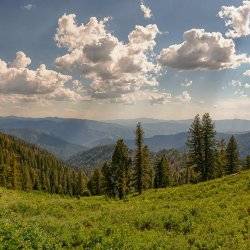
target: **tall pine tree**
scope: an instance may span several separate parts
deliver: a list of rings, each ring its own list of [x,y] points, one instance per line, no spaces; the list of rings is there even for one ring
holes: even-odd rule
[[[160,158],[161,159],[157,161],[155,168],[155,172],[154,187],[157,188],[162,188],[166,187],[170,185],[170,171],[169,164],[165,156],[164,156]]]
[[[136,133],[136,147],[135,166],[135,190],[140,194],[142,193],[143,189],[143,174],[144,176],[143,169],[144,171],[143,166],[144,161],[143,156],[144,156],[143,151],[143,142],[144,132],[140,123],[137,124]]]
[[[239,168],[239,157],[238,146],[236,140],[234,136],[231,136],[231,137],[227,145],[226,153],[227,157],[226,173],[228,174],[232,174],[237,172]]]
[[[214,127],[214,125],[210,116],[208,113],[207,113],[203,115],[202,120],[202,126],[203,146],[203,156],[204,154],[203,168],[202,179],[203,181],[208,180],[214,178],[215,159],[216,149],[216,142],[215,137],[216,133]]]
[[[200,117],[199,115],[196,115],[194,119],[188,132],[187,146],[188,148],[188,158],[187,163],[189,168],[191,167],[195,169],[196,172],[202,175],[204,174],[203,157],[203,131],[201,122]]]

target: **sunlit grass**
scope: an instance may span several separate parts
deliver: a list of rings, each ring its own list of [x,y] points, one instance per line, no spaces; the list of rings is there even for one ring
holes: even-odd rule
[[[59,249],[63,248],[98,249],[233,249],[249,249],[250,239],[250,171],[237,175],[194,185],[186,185],[174,188],[147,191],[140,196],[130,196],[127,201],[119,201],[107,199],[103,197],[88,197],[79,199],[35,192],[28,193],[0,188],[0,249]]]

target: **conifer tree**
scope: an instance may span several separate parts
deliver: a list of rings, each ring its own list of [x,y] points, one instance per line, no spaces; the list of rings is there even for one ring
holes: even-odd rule
[[[91,194],[94,195],[100,195],[102,192],[102,179],[101,174],[99,169],[95,169],[88,183],[88,188]]]
[[[4,163],[2,162],[0,165],[0,186],[5,187],[7,187],[8,183],[7,184],[8,178],[8,166]]]
[[[213,178],[214,176],[215,160],[216,146],[216,142],[215,137],[216,133],[214,127],[214,125],[210,116],[207,112],[206,114],[203,115],[202,119],[202,123],[203,143],[203,152],[204,157],[203,166],[204,171],[202,175],[202,180],[208,180]]]
[[[204,175],[203,158],[203,131],[201,122],[200,117],[199,115],[196,115],[192,123],[188,133],[187,145],[188,149],[188,161],[187,163],[189,167],[193,167],[198,174]]]
[[[250,156],[249,154],[246,158],[245,167],[245,169],[250,169]]]
[[[226,173],[228,174],[232,174],[237,172],[239,168],[239,157],[238,146],[236,140],[234,136],[231,136],[231,137],[227,145],[226,153],[227,157]]]
[[[81,196],[82,196],[84,192],[86,189],[86,184],[85,186],[86,181],[84,177],[84,173],[83,175],[82,171],[80,171],[78,172],[77,185],[77,194]],[[100,194],[100,191],[99,192]]]
[[[111,164],[107,162],[105,162],[101,170],[101,172],[103,176],[103,181],[104,193],[109,197],[115,197],[116,193],[115,192],[116,187],[115,183],[114,176],[111,170]]]
[[[219,178],[217,177],[222,177],[225,173],[227,161],[226,149],[225,140],[223,139],[218,143],[218,147],[216,151],[215,160],[215,166],[214,177]]]
[[[158,162],[156,163],[155,172],[154,187],[157,188],[162,188],[166,187],[170,185],[170,173],[169,164],[165,156],[162,156]]]
[[[144,161],[143,156],[144,156],[143,151],[143,139],[144,133],[140,123],[137,124],[136,133],[136,147],[135,166],[135,190],[140,194],[142,193],[143,189],[143,165]]]
[[[142,177],[143,183],[143,190],[150,189],[148,188],[153,188],[154,180],[154,170],[152,166],[150,154],[150,152],[147,146],[144,146],[143,149],[143,179]]]
[[[33,186],[32,188],[32,183],[30,173],[28,166],[24,166],[23,169],[23,190],[28,191],[32,190]]]

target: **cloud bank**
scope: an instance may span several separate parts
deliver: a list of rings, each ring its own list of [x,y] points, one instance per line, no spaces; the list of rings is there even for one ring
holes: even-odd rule
[[[41,98],[53,100],[75,100],[78,95],[71,90],[65,87],[65,84],[73,78],[68,75],[64,75],[55,71],[47,69],[45,65],[41,64],[36,70],[32,70],[27,67],[31,64],[31,59],[22,52],[20,50],[16,55],[15,59],[9,64],[4,61],[0,59],[0,94],[3,95],[3,94],[8,95],[7,99],[13,99],[14,95],[18,100],[27,100],[30,98],[31,102],[36,99]],[[12,98],[9,97],[12,95]]]
[[[87,23],[77,24],[75,14],[64,15],[59,19],[58,24],[57,32],[55,36],[55,41],[59,47],[65,47],[69,52],[61,57],[56,58],[55,62],[59,70],[79,75],[83,81],[89,81],[88,92],[90,96],[95,99],[123,99],[125,95],[147,88],[153,87],[159,85],[156,76],[158,75],[160,68],[151,58],[156,42],[155,40],[159,32],[157,25],[151,24],[145,26],[136,25],[134,29],[129,34],[127,43],[120,40],[107,30],[107,22],[109,18],[99,20],[95,17],[91,17]]]
[[[243,63],[249,62],[249,58],[245,54],[241,54],[237,55],[236,52],[235,45],[232,39],[227,39],[223,37],[221,33],[217,32],[207,32],[203,29],[192,29],[185,32],[183,36],[184,42],[180,44],[175,44],[163,49],[160,53],[158,58],[159,62],[162,66],[166,66],[178,69],[187,70],[205,69],[210,70],[219,70],[231,68],[235,68],[239,66]]]

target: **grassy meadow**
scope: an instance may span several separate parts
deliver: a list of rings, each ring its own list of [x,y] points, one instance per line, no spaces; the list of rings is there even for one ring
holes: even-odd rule
[[[98,197],[74,198],[37,192],[27,192],[8,190],[0,187],[0,249],[139,249],[235,249],[250,249],[250,170],[235,175],[194,185],[186,185],[174,188],[170,188],[147,191],[140,196],[131,196],[125,201],[111,200],[102,196]]]

